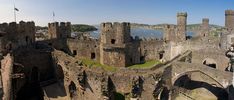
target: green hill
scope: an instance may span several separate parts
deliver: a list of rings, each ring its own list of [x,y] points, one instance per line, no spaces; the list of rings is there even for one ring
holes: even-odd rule
[[[98,29],[95,27],[90,25],[80,24],[73,24],[72,27],[72,32],[86,32],[91,31],[95,31]]]

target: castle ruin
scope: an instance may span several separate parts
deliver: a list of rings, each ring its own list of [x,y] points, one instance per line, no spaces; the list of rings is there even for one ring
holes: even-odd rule
[[[48,24],[48,31],[49,39],[37,41],[35,41],[35,26],[34,22],[24,22],[22,21],[18,24],[14,22],[9,24],[7,23],[0,24],[1,63],[0,86],[0,95],[3,100],[21,100],[30,99],[51,100],[55,99],[68,100],[114,100],[120,97],[123,99],[142,100],[154,100],[191,99],[196,99],[198,95],[202,99],[216,99],[233,100],[232,73],[226,70],[230,60],[224,55],[225,49],[219,47],[220,41],[220,37],[209,37],[201,39],[186,39],[187,13],[177,13],[177,25],[165,25],[164,30],[164,40],[152,39],[143,39],[131,36],[131,24],[127,22],[119,23],[118,22],[112,23],[109,22],[100,24],[101,30],[99,39],[97,39],[82,35],[77,37],[71,37],[71,22],[54,22]],[[160,64],[154,65],[149,68],[141,69],[139,68],[133,69],[127,67],[135,64],[142,64],[153,60],[160,61]],[[209,20],[203,18],[202,31],[202,36],[209,36]],[[111,68],[117,68],[113,72],[98,66],[87,65],[83,62],[87,59],[96,63],[100,63],[106,67]],[[227,26],[232,27],[230,22],[226,22]],[[227,19],[230,19],[224,12]],[[228,42],[233,43],[232,39]]]

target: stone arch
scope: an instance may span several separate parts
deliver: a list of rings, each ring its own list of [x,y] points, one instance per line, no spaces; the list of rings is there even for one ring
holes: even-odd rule
[[[225,98],[224,100],[226,100],[228,97],[229,93],[223,85],[215,79],[209,75],[199,70],[193,70],[195,71],[190,71],[184,72],[178,75],[174,78],[173,77],[174,81],[172,83],[172,88],[174,88],[173,90],[177,88],[180,89],[178,88],[183,88],[191,91],[196,89],[203,88],[207,90],[215,96],[218,100]],[[188,75],[195,72],[198,72],[208,77],[216,83],[218,84],[214,85],[216,84],[210,84],[204,81],[202,81],[192,80],[189,76],[191,75]],[[177,84],[179,83],[184,83],[182,84]],[[173,91],[171,92],[176,92],[174,91]]]
[[[185,75],[192,74],[190,73],[198,72],[208,77],[217,83],[220,87],[225,88],[225,86],[224,86],[218,81],[209,75],[199,70],[194,70],[192,71],[188,71],[177,74],[176,76],[172,78],[172,85],[174,85],[176,80],[177,80],[181,77]]]
[[[212,68],[217,68],[217,63],[214,59],[210,58],[205,58],[202,62],[202,64]]]

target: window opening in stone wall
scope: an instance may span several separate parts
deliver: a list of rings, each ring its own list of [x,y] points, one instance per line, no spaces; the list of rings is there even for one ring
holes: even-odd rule
[[[111,44],[115,44],[116,40],[115,39],[111,39]]]
[[[91,59],[95,59],[96,57],[95,53],[91,53]]]

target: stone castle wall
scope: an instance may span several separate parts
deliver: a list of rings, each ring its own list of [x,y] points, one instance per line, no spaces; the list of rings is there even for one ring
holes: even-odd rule
[[[59,22],[55,22],[53,23],[49,23],[48,25],[48,29],[49,39],[59,39],[64,38],[71,37],[71,23],[69,22],[63,22],[57,23]]]
[[[88,39],[71,39],[71,38],[67,40],[68,47],[71,52],[73,56],[79,59],[90,59],[94,60],[99,61],[100,57],[99,41],[96,39],[86,38]]]
[[[22,22],[18,22],[20,23],[18,24],[14,22],[7,24],[9,23],[6,23],[0,24],[0,31],[5,32],[5,34],[1,36],[1,51],[5,51],[16,48],[20,46],[28,45],[29,44],[33,44],[31,43],[35,42],[35,26],[34,22],[28,22],[20,21]]]
[[[163,59],[165,55],[164,46],[164,41],[160,40],[142,40],[140,43],[141,59],[141,61],[157,60],[159,60]],[[161,54],[161,58],[160,56]]]

